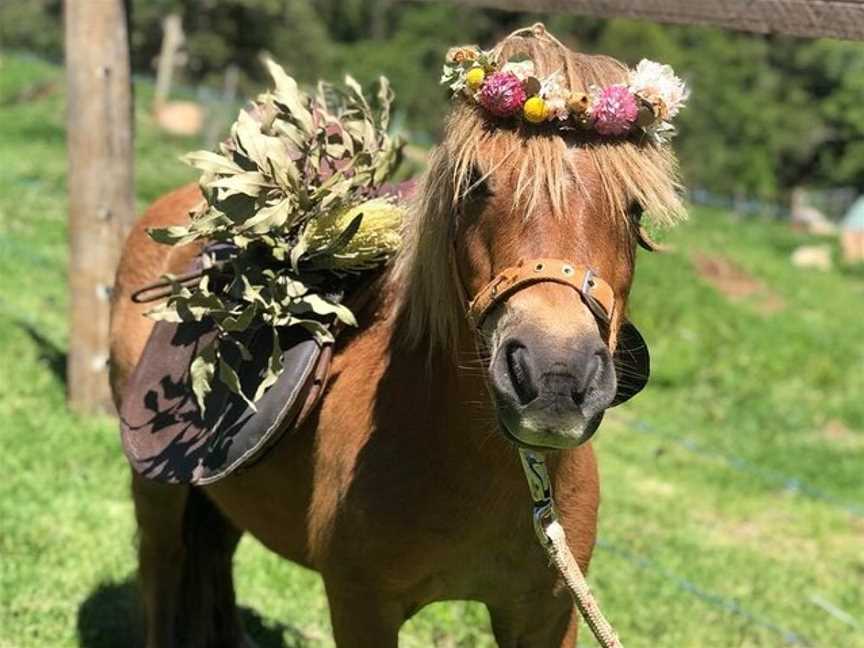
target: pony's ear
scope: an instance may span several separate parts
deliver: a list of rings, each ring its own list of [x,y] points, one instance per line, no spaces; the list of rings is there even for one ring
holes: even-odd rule
[[[614,361],[617,377],[617,389],[615,397],[610,407],[616,406],[630,399],[642,390],[647,384],[650,374],[650,356],[647,344],[639,331],[630,321],[626,319],[619,330],[617,346],[614,355]]]
[[[640,247],[650,252],[664,252],[668,249],[663,245],[659,244],[652,239],[643,226],[639,225],[637,231],[637,241]]]
[[[662,252],[666,251],[666,247],[655,242],[642,224],[642,218],[644,211],[643,206],[637,201],[633,201],[630,205],[627,211],[628,218],[634,229],[637,241],[640,247],[650,252]]]

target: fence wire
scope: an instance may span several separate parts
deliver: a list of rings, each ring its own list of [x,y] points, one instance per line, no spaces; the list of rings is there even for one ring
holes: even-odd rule
[[[630,429],[643,434],[649,434],[674,444],[697,456],[721,462],[734,471],[755,477],[782,489],[791,494],[805,497],[819,501],[835,509],[860,518],[864,518],[864,505],[856,502],[848,502],[829,494],[798,476],[784,473],[773,469],[764,467],[758,463],[733,454],[723,452],[710,448],[690,437],[676,435],[659,429],[643,419],[633,419],[626,422]]]
[[[675,585],[681,591],[686,593],[712,607],[719,609],[744,620],[749,624],[768,630],[780,636],[787,645],[796,646],[809,646],[813,645],[806,637],[774,622],[765,616],[750,609],[735,600],[708,590],[690,579],[678,575],[649,557],[634,552],[601,537],[597,542],[597,547],[630,563],[640,570],[645,571]]]

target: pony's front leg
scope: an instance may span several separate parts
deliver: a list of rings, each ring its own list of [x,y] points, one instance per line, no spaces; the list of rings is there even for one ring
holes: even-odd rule
[[[575,648],[579,623],[578,612],[573,605],[570,597],[565,590],[556,595],[538,596],[537,600],[521,605],[511,605],[503,607],[488,606],[493,632],[499,648]]]
[[[375,591],[364,591],[353,588],[347,589],[325,579],[325,584],[327,593],[334,638],[337,648],[397,648],[399,629],[405,618],[403,606],[395,602],[382,601]]]

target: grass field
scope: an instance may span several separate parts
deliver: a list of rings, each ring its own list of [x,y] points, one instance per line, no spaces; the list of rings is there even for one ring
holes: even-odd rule
[[[787,262],[790,250],[809,239],[772,222],[738,221],[722,213],[696,209],[690,223],[666,237],[673,248],[667,255],[641,255],[632,311],[653,350],[654,376],[649,388],[631,403],[611,413],[596,442],[602,470],[601,538],[590,578],[606,612],[629,648],[785,646],[864,647],[864,275],[844,269],[824,273],[796,270]],[[0,648],[138,646],[134,581],[134,533],[125,465],[112,419],[75,417],[64,408],[64,367],[67,341],[65,153],[61,70],[25,57],[6,55],[0,64],[0,603]],[[331,647],[326,602],[317,575],[280,561],[247,537],[236,558],[239,595],[251,631],[264,648]],[[194,175],[173,159],[198,144],[157,134],[143,107],[150,88],[138,87],[137,190],[140,205]],[[431,605],[402,630],[403,646],[492,646],[485,610],[473,603]],[[43,87],[37,98],[17,102],[26,89]],[[585,631],[579,644],[595,646]]]

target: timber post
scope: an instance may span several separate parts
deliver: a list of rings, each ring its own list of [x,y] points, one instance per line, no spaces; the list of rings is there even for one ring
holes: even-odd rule
[[[69,212],[68,217],[70,246],[69,269],[70,310],[69,315],[69,348],[67,373],[68,401],[71,408],[79,412],[114,411],[108,381],[108,353],[110,300],[115,271],[124,239],[134,220],[132,98],[127,18],[124,0],[65,0],[64,9],[67,92],[67,119]]]

